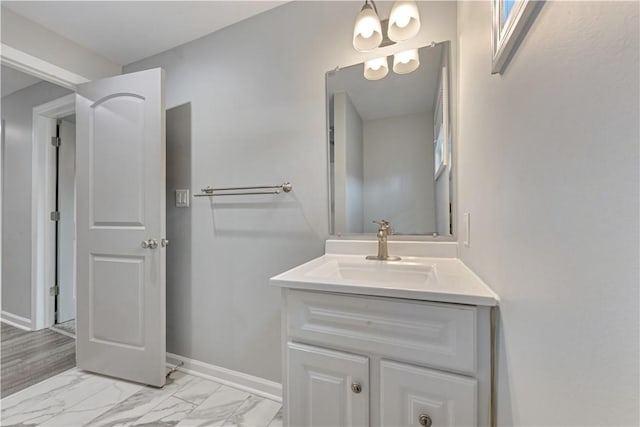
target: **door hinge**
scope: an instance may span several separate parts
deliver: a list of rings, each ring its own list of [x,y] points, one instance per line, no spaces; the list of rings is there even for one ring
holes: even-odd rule
[[[51,137],[51,145],[55,147],[59,147],[61,144],[61,138],[59,137],[53,136],[55,137]]]
[[[55,296],[59,295],[59,290],[60,290],[59,286],[56,285],[49,288],[50,296]]]
[[[53,211],[51,212],[50,213],[50,217],[51,221],[60,221],[60,212],[58,211]]]

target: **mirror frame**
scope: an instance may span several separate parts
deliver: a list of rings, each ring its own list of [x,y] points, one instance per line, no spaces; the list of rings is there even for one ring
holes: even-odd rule
[[[390,235],[388,239],[392,241],[417,241],[440,242],[457,242],[458,238],[457,213],[458,198],[457,177],[457,152],[456,143],[458,135],[457,129],[458,109],[457,95],[458,73],[457,62],[454,61],[457,48],[452,40],[445,40],[418,47],[419,49],[445,43],[445,54],[447,58],[448,97],[447,101],[446,112],[448,119],[444,124],[451,140],[448,147],[449,153],[444,154],[448,157],[451,176],[450,190],[454,193],[449,200],[451,208],[451,234],[445,235],[413,234]],[[333,229],[332,216],[332,204],[333,194],[330,163],[331,148],[330,143],[330,97],[328,91],[329,77],[341,69],[353,66],[363,65],[364,61],[344,66],[337,66],[325,73],[325,134],[326,156],[327,188],[327,206],[329,239],[342,240],[360,240],[375,241],[378,237],[373,233],[335,233]]]

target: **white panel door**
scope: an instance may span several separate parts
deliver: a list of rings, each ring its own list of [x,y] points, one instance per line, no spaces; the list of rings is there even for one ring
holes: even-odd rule
[[[81,369],[161,387],[165,382],[165,250],[161,241],[165,236],[165,130],[164,75],[160,68],[98,80],[78,86],[76,106],[77,126],[77,365]]]
[[[57,322],[62,323],[74,319],[76,310],[75,271],[75,153],[75,124],[63,119],[59,125],[61,144],[59,148],[58,181],[58,198],[60,217],[58,232],[58,254],[59,288],[57,314]]]
[[[382,360],[380,364],[381,397],[380,408],[380,417],[382,426],[404,426],[419,427],[425,425],[433,425],[434,427],[477,426],[477,383],[475,379],[395,362]]]
[[[367,357],[360,356],[296,343],[288,343],[288,353],[289,367],[285,407],[288,412],[288,426],[325,427],[369,426],[369,362]]]

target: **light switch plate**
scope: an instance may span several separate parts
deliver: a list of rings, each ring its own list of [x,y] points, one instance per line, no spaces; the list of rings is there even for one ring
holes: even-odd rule
[[[190,203],[189,193],[190,193],[189,189],[177,189],[175,192],[175,206],[178,207],[189,207]]]

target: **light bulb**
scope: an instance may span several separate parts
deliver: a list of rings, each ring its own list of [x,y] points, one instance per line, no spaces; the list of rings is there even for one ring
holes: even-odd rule
[[[388,73],[388,66],[387,57],[381,57],[365,61],[364,68],[364,77],[369,80],[378,80],[384,78]]]
[[[388,37],[392,40],[398,42],[407,40],[415,36],[419,32],[421,24],[420,21],[419,11],[415,1],[405,1],[397,0],[393,6],[390,15],[388,27]]]
[[[418,50],[416,49],[412,49],[394,54],[394,58],[393,71],[398,74],[406,74],[410,73],[414,71],[418,68],[420,64]]]
[[[380,20],[378,16],[373,9],[371,5],[367,3],[363,7],[356,19],[353,36],[353,45],[356,50],[361,51],[369,51],[378,47],[382,41],[382,32]]]
[[[371,18],[369,17],[365,17],[361,23],[360,28],[360,34],[363,38],[367,39],[371,37],[373,34],[375,30],[375,24]]]
[[[399,16],[395,22],[395,23],[398,27],[402,28],[406,27],[409,23],[411,19],[411,17],[405,14],[404,14],[400,16]]]

